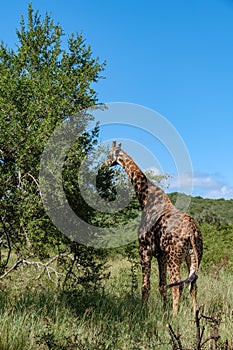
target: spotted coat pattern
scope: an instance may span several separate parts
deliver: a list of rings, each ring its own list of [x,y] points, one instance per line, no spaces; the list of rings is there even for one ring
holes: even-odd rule
[[[173,313],[176,314],[178,310],[178,305],[184,283],[189,283],[189,288],[192,299],[194,313],[196,309],[196,296],[197,290],[196,281],[198,274],[198,269],[201,261],[203,249],[201,232],[200,232],[191,216],[175,208],[168,197],[163,190],[151,182],[127,153],[122,150],[120,145],[116,147],[116,142],[114,141],[108,157],[104,163],[108,166],[121,165],[125,170],[133,185],[142,210],[141,222],[138,231],[139,251],[142,269],[142,303],[147,302],[150,292],[150,283],[151,261],[153,256],[157,259],[159,272],[159,290],[165,306],[167,290],[170,286],[172,289],[173,309]],[[181,266],[184,261],[186,262],[189,274],[188,278],[182,281],[181,280],[180,272]],[[168,286],[166,278],[168,272],[170,283]]]

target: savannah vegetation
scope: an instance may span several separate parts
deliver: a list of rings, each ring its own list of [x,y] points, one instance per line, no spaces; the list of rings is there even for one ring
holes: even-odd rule
[[[57,230],[47,215],[40,197],[39,171],[41,155],[49,137],[56,127],[83,109],[100,105],[95,87],[102,76],[105,64],[95,57],[81,34],[72,34],[67,38],[61,26],[54,23],[49,14],[42,18],[29,3],[27,19],[22,17],[17,33],[17,45],[15,49],[8,48],[3,42],[0,46],[0,266],[0,350],[47,349],[61,350],[76,349],[88,350],[109,349],[145,350],[154,349],[233,349],[232,325],[233,321],[233,200],[211,200],[198,197],[192,198],[189,210],[196,220],[202,231],[204,243],[204,254],[198,281],[198,297],[199,309],[197,315],[193,316],[187,287],[184,288],[178,316],[170,317],[171,296],[164,312],[158,289],[158,273],[155,260],[152,271],[152,289],[148,307],[142,309],[140,291],[141,275],[135,230],[135,241],[121,247],[109,249],[86,247],[65,236]],[[138,204],[134,197],[126,209],[115,215],[105,215],[95,212],[81,197],[77,175],[79,167],[86,154],[96,146],[98,139],[98,124],[92,132],[84,131],[67,155],[63,169],[63,184],[69,203],[74,211],[85,221],[107,227],[124,223],[140,214]],[[125,180],[118,170],[101,169],[97,181],[97,187],[101,196],[111,202],[116,196],[115,183]],[[80,113],[79,122],[84,128],[92,116]],[[177,192],[169,195],[175,203]]]

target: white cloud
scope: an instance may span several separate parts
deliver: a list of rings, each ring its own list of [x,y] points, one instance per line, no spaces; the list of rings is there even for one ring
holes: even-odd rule
[[[173,192],[175,191],[201,197],[215,199],[220,198],[229,199],[233,199],[233,188],[229,186],[221,180],[219,179],[220,175],[201,173],[196,172],[192,174],[186,173],[169,177],[165,183],[164,188],[168,187],[169,192]],[[155,167],[151,167],[145,170],[150,172],[154,175],[163,175],[159,169]]]
[[[208,198],[218,198],[233,199],[233,188],[227,186],[223,184],[220,184],[219,188],[210,190],[208,194],[207,193]]]
[[[233,188],[230,187],[221,180],[220,180],[214,175],[199,173],[189,174],[181,174],[178,178],[178,176],[173,177],[171,181],[169,189],[173,191],[177,191],[186,193],[185,189],[193,187],[192,194],[195,195],[199,195],[206,198],[210,198],[214,199],[218,198],[233,199]]]

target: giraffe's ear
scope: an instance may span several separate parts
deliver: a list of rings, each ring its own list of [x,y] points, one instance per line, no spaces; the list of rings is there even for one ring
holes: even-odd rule
[[[116,147],[116,141],[113,141],[112,144],[112,149],[113,151]]]

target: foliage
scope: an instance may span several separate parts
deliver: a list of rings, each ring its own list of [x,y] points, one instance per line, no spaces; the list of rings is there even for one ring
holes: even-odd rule
[[[111,246],[119,247],[124,246],[137,239],[137,232],[140,220],[141,212],[141,208],[137,197],[133,187],[125,171],[119,165],[113,168],[103,167],[102,168],[97,179],[97,189],[100,196],[105,199],[105,204],[109,204],[106,211],[102,213],[99,212],[92,218],[94,225],[109,228],[109,234],[106,234],[103,241],[103,245],[110,242]],[[164,181],[169,176],[165,175],[157,175],[152,172],[147,172],[147,176],[155,183],[164,188]],[[119,251],[124,251],[124,249],[119,248]]]
[[[222,198],[218,199],[213,199],[203,198],[199,196],[195,197],[191,197],[191,201],[190,206],[188,210],[190,214],[194,217],[196,221],[200,224],[206,223],[216,225],[229,225],[233,224],[233,199],[229,200],[226,200]],[[169,196],[172,202],[175,204],[178,193],[174,192],[169,194]],[[179,195],[182,199],[183,196],[185,202],[187,195],[179,193]]]
[[[48,14],[42,19],[38,12],[34,12],[29,3],[27,21],[22,17],[20,27],[17,31],[18,44],[16,50],[9,49],[3,42],[0,46],[0,122],[1,126],[0,139],[0,221],[1,267],[3,272],[9,263],[11,252],[15,251],[19,259],[23,256],[38,257],[43,260],[47,258],[52,254],[57,254],[66,251],[76,257],[78,251],[84,250],[61,235],[51,222],[46,214],[40,198],[39,171],[41,154],[51,134],[55,128],[76,113],[78,122],[84,129],[91,117],[87,114],[78,114],[81,110],[97,105],[97,94],[92,85],[100,79],[104,64],[99,63],[98,58],[94,58],[90,47],[86,45],[82,35],[70,35],[66,43],[67,50],[63,50],[64,44],[62,40],[65,36],[61,26],[55,24]],[[71,203],[75,202],[77,207],[82,207],[78,188],[71,190],[76,185],[74,181],[79,166],[89,149],[94,148],[98,131],[98,126],[90,133],[86,132],[79,138],[67,157],[64,168],[64,186]],[[89,254],[97,254],[89,250],[84,260],[88,261]],[[92,261],[89,266],[94,266]]]
[[[201,226],[201,230],[203,237],[204,244],[203,263],[204,265],[209,267],[213,265],[213,264],[219,266],[219,268],[229,268],[233,270],[233,259],[231,251],[232,251],[233,237],[233,225],[227,226],[228,225],[217,226],[206,223]]]
[[[223,267],[233,269],[233,258],[231,253],[233,241],[233,200],[217,199],[208,199],[200,197],[192,197],[188,211],[194,218],[199,225],[203,236],[204,253],[203,254],[202,265],[206,267],[211,267],[214,263],[214,267],[216,263],[220,268]],[[172,202],[175,203],[178,193],[171,193],[169,195]],[[184,200],[188,197],[184,194],[179,194]]]

